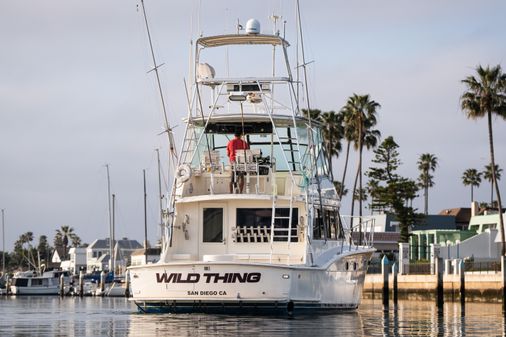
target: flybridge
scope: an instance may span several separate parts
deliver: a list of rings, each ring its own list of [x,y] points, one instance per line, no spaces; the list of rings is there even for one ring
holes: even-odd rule
[[[258,283],[261,278],[261,273],[256,272],[252,273],[226,273],[222,274],[218,273],[206,273],[202,274],[198,273],[190,273],[186,274],[180,273],[161,273],[156,273],[156,279],[157,283],[198,283],[201,279],[205,283]]]

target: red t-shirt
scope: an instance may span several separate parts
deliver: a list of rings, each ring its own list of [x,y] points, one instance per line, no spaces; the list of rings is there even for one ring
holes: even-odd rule
[[[240,150],[249,149],[249,147],[248,143],[243,140],[239,138],[235,138],[231,140],[230,140],[228,144],[227,145],[227,156],[229,157],[230,161],[231,162],[235,162],[236,158],[236,150]]]

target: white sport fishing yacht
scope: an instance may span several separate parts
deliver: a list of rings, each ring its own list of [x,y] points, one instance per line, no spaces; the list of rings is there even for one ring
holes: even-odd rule
[[[351,236],[352,228],[339,216],[337,192],[329,178],[328,159],[324,150],[320,123],[303,114],[300,104],[299,81],[293,78],[287,51],[289,44],[280,34],[261,35],[259,21],[250,19],[244,33],[204,37],[197,39],[194,61],[194,81],[189,98],[189,108],[184,139],[178,158],[178,165],[166,219],[166,226],[161,257],[158,263],[129,267],[133,299],[141,312],[163,312],[226,311],[235,312],[239,310],[295,312],[299,310],[354,309],[359,305],[368,262],[374,250],[368,240],[372,235],[364,235],[360,245],[354,243]],[[217,71],[206,62],[206,57],[219,49],[224,50],[227,60],[223,77],[216,76]],[[227,144],[238,130],[250,148],[237,150],[235,162],[231,163],[227,155]],[[229,76],[231,70],[260,72],[267,64],[266,76]],[[374,227],[364,221],[355,221],[365,231]],[[232,48],[243,48],[244,54],[232,54]],[[232,62],[237,61],[239,65],[233,69]],[[267,57],[262,58],[260,51],[266,52]]]

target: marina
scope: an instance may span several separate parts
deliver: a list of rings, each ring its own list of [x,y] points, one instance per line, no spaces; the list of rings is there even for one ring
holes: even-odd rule
[[[0,207],[1,211],[0,336],[492,336],[506,336],[506,217],[501,197],[506,121],[506,78],[500,34],[504,29],[504,3],[478,7],[465,4],[369,4],[259,0],[248,5],[228,0],[172,2],[153,0],[128,3],[119,0],[98,4],[39,3],[27,0],[28,6],[10,3],[0,15],[9,53],[0,53],[0,88],[6,89],[0,106]]]

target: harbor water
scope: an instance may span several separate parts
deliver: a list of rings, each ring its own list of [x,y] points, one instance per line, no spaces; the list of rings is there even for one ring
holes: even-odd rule
[[[9,297],[1,296],[0,301],[0,336],[243,336],[421,336],[505,336],[505,321],[501,304],[487,303],[466,303],[464,310],[459,303],[446,302],[440,311],[433,301],[400,301],[397,306],[383,307],[381,300],[364,300],[358,310],[321,315],[297,315],[293,317],[245,316],[198,314],[139,314],[134,304],[123,298],[109,298],[89,297],[85,298],[33,297]]]

